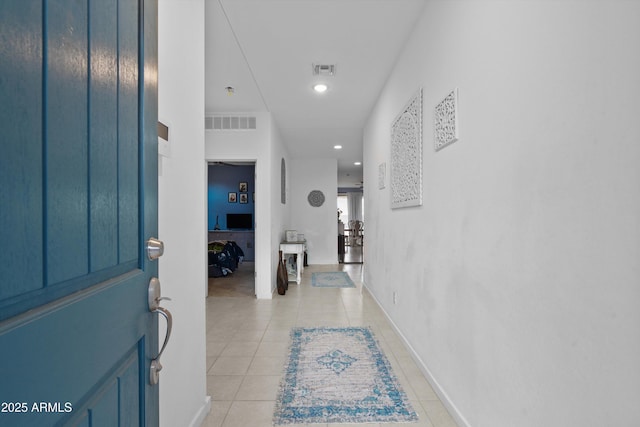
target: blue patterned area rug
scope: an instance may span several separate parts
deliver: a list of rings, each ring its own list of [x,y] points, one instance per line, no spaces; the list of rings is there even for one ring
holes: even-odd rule
[[[339,288],[354,288],[355,286],[353,282],[350,278],[346,272],[320,272],[316,273],[312,273],[312,286],[316,287]]]
[[[416,421],[418,418],[392,371],[390,364],[380,348],[371,330],[363,327],[346,327],[342,328],[294,328],[291,332],[291,344],[289,358],[281,384],[274,416],[274,425],[314,423],[379,423]]]

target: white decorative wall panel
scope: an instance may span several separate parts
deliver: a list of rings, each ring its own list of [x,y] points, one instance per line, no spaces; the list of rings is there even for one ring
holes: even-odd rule
[[[422,205],[422,88],[412,98],[403,110],[396,118],[392,124],[391,139],[391,167],[390,171],[391,203],[391,208],[398,208]]]
[[[434,121],[434,126],[435,140],[434,147],[436,151],[453,142],[458,141],[458,116],[457,112],[458,90],[457,88],[448,94],[446,98],[439,103],[435,108]]]
[[[386,174],[386,163],[382,163],[379,165],[378,176],[378,185],[379,189],[383,189],[385,188]]]

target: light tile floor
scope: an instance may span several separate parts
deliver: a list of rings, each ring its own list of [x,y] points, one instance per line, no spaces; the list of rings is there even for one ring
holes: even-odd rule
[[[371,296],[362,287],[362,264],[313,266],[305,268],[301,285],[291,282],[285,296],[274,294],[273,300],[259,300],[242,293],[232,294],[227,283],[220,293],[210,284],[210,295],[207,301],[207,390],[212,399],[212,409],[202,426],[207,427],[271,427],[278,388],[287,355],[290,329],[295,326],[368,326],[372,328],[396,375],[419,417],[419,421],[414,423],[369,423],[360,425],[368,427],[411,426],[420,427],[455,427],[456,425]],[[357,288],[343,289],[315,288],[310,285],[311,273],[319,271],[347,271]],[[250,280],[252,275],[241,269],[254,269],[252,264],[245,264],[233,275]],[[353,424],[308,424],[313,427],[355,426]]]

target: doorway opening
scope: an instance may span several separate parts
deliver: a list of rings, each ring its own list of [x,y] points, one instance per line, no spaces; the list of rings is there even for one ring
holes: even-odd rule
[[[337,198],[338,220],[338,258],[340,263],[347,264],[363,264],[364,240],[364,231],[363,212],[364,206],[363,193],[361,189],[351,191],[339,191]]]
[[[255,284],[255,205],[255,161],[210,161],[207,170],[207,201],[208,223],[207,239],[208,261],[208,296],[256,296]]]

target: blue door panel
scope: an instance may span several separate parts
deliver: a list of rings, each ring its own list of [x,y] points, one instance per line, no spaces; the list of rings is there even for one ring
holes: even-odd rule
[[[139,348],[135,355],[136,357],[131,359],[128,363],[123,373],[118,377],[119,397],[119,426],[125,426],[144,425],[141,411],[140,382],[141,378],[146,381],[146,377],[144,367],[144,342],[140,342]]]
[[[109,427],[118,426],[117,412],[118,406],[118,398],[117,394],[118,392],[117,383],[113,382],[104,392],[94,406],[88,410],[91,427]]]
[[[140,240],[136,235],[139,217],[138,203],[139,173],[138,165],[139,147],[137,142],[139,137],[138,120],[138,29],[138,5],[134,2],[121,2],[119,9],[119,45],[120,49],[119,66],[120,79],[119,94],[120,103],[119,108],[119,215],[120,236],[119,243],[120,262],[124,262],[138,258],[139,252],[138,240]]]
[[[72,425],[75,427],[91,427],[89,420],[89,416],[88,413],[85,413],[83,417]]]
[[[2,60],[3,73],[0,88],[16,104],[2,103],[3,121],[8,132],[7,155],[0,160],[12,185],[2,185],[1,223],[0,247],[7,256],[0,258],[0,277],[6,278],[0,287],[0,320],[86,287],[139,266],[140,242],[140,149],[138,64],[139,56],[139,6],[137,1],[111,0],[92,1],[64,0],[45,2],[31,0],[27,2],[2,2],[2,39],[20,38],[34,28],[35,35],[28,38],[33,57],[31,62],[17,71]],[[5,48],[7,58],[23,46]],[[32,165],[44,165],[41,171]]]
[[[80,425],[99,426],[126,426],[145,425],[144,413],[141,409],[141,398],[140,394],[141,384],[140,367],[144,365],[144,359],[142,355],[145,344],[141,341],[138,346],[129,353],[125,360],[118,364],[116,369],[111,372],[98,389],[87,394],[87,398],[74,408],[72,412],[57,421],[57,425],[72,426]]]
[[[158,387],[149,385],[149,363],[158,350],[157,317],[148,311],[147,295],[149,279],[157,273],[157,263],[147,260],[142,250],[144,240],[157,234],[157,21],[156,0],[22,0],[0,2],[0,133],[2,153],[0,157],[0,373],[0,401],[25,402],[29,411],[20,413],[0,413],[0,426],[18,427],[65,425],[94,426],[158,425]],[[32,409],[40,404],[45,403],[45,412]]]
[[[118,426],[118,385],[117,380],[110,383],[110,385],[104,392],[94,406],[89,409],[91,423],[91,427],[111,427]]]
[[[43,233],[42,214],[42,190],[43,178],[41,168],[32,166],[42,165],[42,65],[42,12],[41,1],[27,0],[19,2],[0,1],[0,101],[0,120],[3,125],[0,137],[0,170],[4,177],[0,189],[0,293],[0,301],[42,287]]]
[[[118,261],[118,243],[112,236],[117,236],[118,220],[117,210],[118,206],[117,180],[118,168],[118,100],[117,96],[118,84],[118,29],[111,24],[117,13],[117,0],[102,0],[90,4],[90,53],[89,134],[90,181],[89,185],[90,199],[90,251],[89,270],[94,272],[116,265]]]
[[[140,134],[139,138],[144,140],[142,159],[143,169],[141,175],[143,182],[141,198],[144,202],[143,222],[147,231],[157,232],[158,168],[157,130],[158,114],[158,91],[146,88],[153,88],[157,89],[158,49],[157,39],[158,35],[158,2],[154,0],[144,0],[143,23],[141,70],[147,70],[141,78],[141,84],[145,87],[144,91],[139,92],[139,104],[142,108],[140,121],[142,125],[139,130]],[[142,413],[141,426],[159,426],[159,387],[147,387],[144,406],[146,410]],[[159,347],[157,326],[157,322],[146,343],[146,349],[149,354],[155,354]],[[145,378],[145,372],[148,372],[149,362],[146,363],[140,378]],[[149,209],[150,204],[154,209]]]
[[[47,55],[45,130],[47,138],[45,147],[46,159],[46,231],[47,235],[46,286],[51,286],[88,273],[88,182],[87,178],[88,166],[87,144],[88,136],[87,97],[88,57],[87,0],[59,0],[48,2],[46,43]]]
[[[19,319],[4,325],[4,330],[0,330],[2,348],[12,350],[3,353],[0,374],[3,384],[11,384],[12,388],[5,390],[0,387],[0,399],[10,399],[17,402],[27,402],[29,407],[38,402],[60,402],[62,407],[68,401],[74,409],[68,413],[52,413],[0,414],[0,425],[17,426],[48,426],[65,419],[79,416],[99,403],[117,378],[128,372],[142,373],[138,366],[141,360],[146,359],[143,341],[153,319],[145,306],[146,282],[143,272],[133,272],[111,282],[66,298],[50,307],[42,309],[24,323]],[[129,396],[139,394],[146,381],[146,375],[142,375],[136,383],[129,378],[124,384],[135,389],[126,391]],[[116,308],[118,312],[109,312],[104,310]]]

